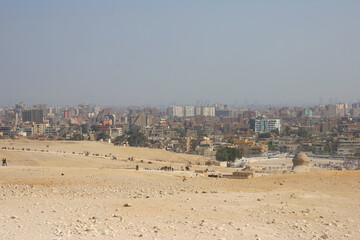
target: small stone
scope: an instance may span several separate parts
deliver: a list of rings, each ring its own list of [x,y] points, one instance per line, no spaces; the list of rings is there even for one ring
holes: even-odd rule
[[[131,207],[131,204],[125,203],[127,204],[122,205],[125,207]]]
[[[122,217],[120,215],[114,214],[113,215],[114,218],[120,218],[118,219],[122,220]]]
[[[320,237],[323,239],[328,239],[330,237],[326,234],[325,234]]]

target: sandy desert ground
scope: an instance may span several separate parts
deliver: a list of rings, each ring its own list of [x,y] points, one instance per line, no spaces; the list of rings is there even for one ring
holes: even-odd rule
[[[49,142],[22,140],[0,140],[0,158],[4,157],[8,158],[8,167],[0,167],[0,239],[161,239],[360,239],[360,171],[315,171],[299,174],[271,174],[250,179],[236,179],[210,178],[201,174],[197,175],[192,171],[177,171],[191,162],[194,169],[206,169],[203,165],[208,159],[197,156],[171,153],[161,150],[118,147],[106,143],[90,142]],[[173,173],[155,170],[160,167],[170,165],[176,169]],[[212,170],[224,172],[233,170],[210,166]],[[84,155],[84,151],[90,151],[89,157]],[[135,161],[127,161],[128,157],[134,157]],[[135,165],[139,165],[141,170],[135,171]]]

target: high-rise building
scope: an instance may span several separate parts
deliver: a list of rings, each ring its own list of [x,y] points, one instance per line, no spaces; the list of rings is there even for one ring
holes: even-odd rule
[[[86,115],[91,112],[91,108],[90,105],[86,104],[81,104],[79,105],[78,106],[78,112],[79,110],[78,114],[82,115]]]
[[[43,110],[33,109],[31,110],[24,110],[22,114],[23,123],[24,122],[28,122],[43,123]]]
[[[256,117],[256,113],[255,111],[247,110],[249,111],[244,111],[243,114],[243,118],[251,119],[255,119]]]
[[[232,109],[231,109],[226,105],[216,105],[215,108],[215,116],[220,117],[230,117],[232,114]]]
[[[65,110],[64,113],[64,118],[66,119],[70,119],[72,116],[72,111],[68,110]]]
[[[202,107],[201,106],[197,106],[195,109],[195,114],[196,116],[200,116],[202,111]]]
[[[22,117],[22,113],[26,108],[26,104],[22,102],[21,102],[15,105],[15,113],[19,115],[18,116],[21,118]]]
[[[191,117],[195,116],[195,107],[193,106],[185,106],[185,117]]]
[[[215,107],[211,106],[203,106],[202,109],[202,114],[200,115],[207,117],[215,117]]]
[[[98,115],[100,113],[101,107],[100,106],[96,106],[95,105],[94,110],[95,115]]]
[[[184,117],[184,107],[182,106],[170,106],[169,108],[168,106],[167,112],[169,116],[174,117]]]
[[[280,133],[281,131],[281,119],[250,119],[250,128],[256,132],[254,133],[268,133],[272,131],[277,129]]]
[[[35,104],[34,106],[33,104],[33,109],[38,110],[42,110],[45,115],[47,114],[47,104]]]

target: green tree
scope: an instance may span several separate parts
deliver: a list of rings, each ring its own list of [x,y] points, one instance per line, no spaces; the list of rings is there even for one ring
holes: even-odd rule
[[[229,158],[228,153],[226,149],[227,148],[221,148],[217,150],[216,155],[216,160],[221,161],[228,161]]]
[[[128,138],[128,142],[130,146],[135,146],[146,147],[148,144],[148,138],[143,133],[139,132],[133,132]]]
[[[101,132],[101,134],[100,132],[97,136],[97,140],[103,139],[104,140],[109,139],[110,138],[109,134]]]
[[[135,134],[139,132],[140,132],[141,128],[139,126],[133,125],[129,128],[129,132],[128,130],[127,135],[130,135]]]
[[[128,140],[129,145],[132,146],[146,147],[148,144],[148,139],[145,134],[142,133],[140,127],[136,126],[132,126],[127,133],[128,137],[129,136],[127,140]]]
[[[242,158],[242,155],[239,149],[230,147],[225,147],[217,150],[216,155],[216,160],[221,161],[234,162],[236,158]]]
[[[87,134],[89,131],[89,125],[87,124],[83,124],[81,125],[82,131],[82,133]]]
[[[83,140],[83,138],[81,134],[80,133],[77,133],[73,134],[73,136],[69,139],[71,140],[78,141]]]
[[[94,125],[96,124],[93,125],[90,127],[91,131],[96,132],[100,129],[99,128],[98,125]]]
[[[126,135],[124,134],[125,135],[117,136],[114,140],[114,142],[124,142],[126,139]]]

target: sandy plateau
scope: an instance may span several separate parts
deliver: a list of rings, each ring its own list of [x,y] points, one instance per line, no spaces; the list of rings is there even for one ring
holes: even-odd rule
[[[218,239],[360,239],[360,171],[329,171],[312,169],[311,173],[291,174],[271,174],[250,179],[238,179],[210,178],[203,174],[196,176],[194,169],[206,169],[205,162],[209,159],[198,156],[172,153],[162,150],[118,147],[107,143],[91,142],[52,142],[21,140],[0,140],[0,158],[7,157],[8,167],[0,167],[0,239],[38,240],[47,239]],[[175,168],[174,172],[156,171],[160,166],[171,166]],[[224,173],[234,170],[210,166],[212,170]],[[192,165],[191,171],[180,171],[181,166],[185,167],[190,161]],[[292,159],[284,159],[282,163],[277,159],[278,164],[290,164]],[[140,165],[140,171],[135,170],[136,165]],[[271,159],[264,165],[271,166]],[[128,157],[134,157],[135,161],[129,161]],[[85,156],[87,150],[89,155]]]

